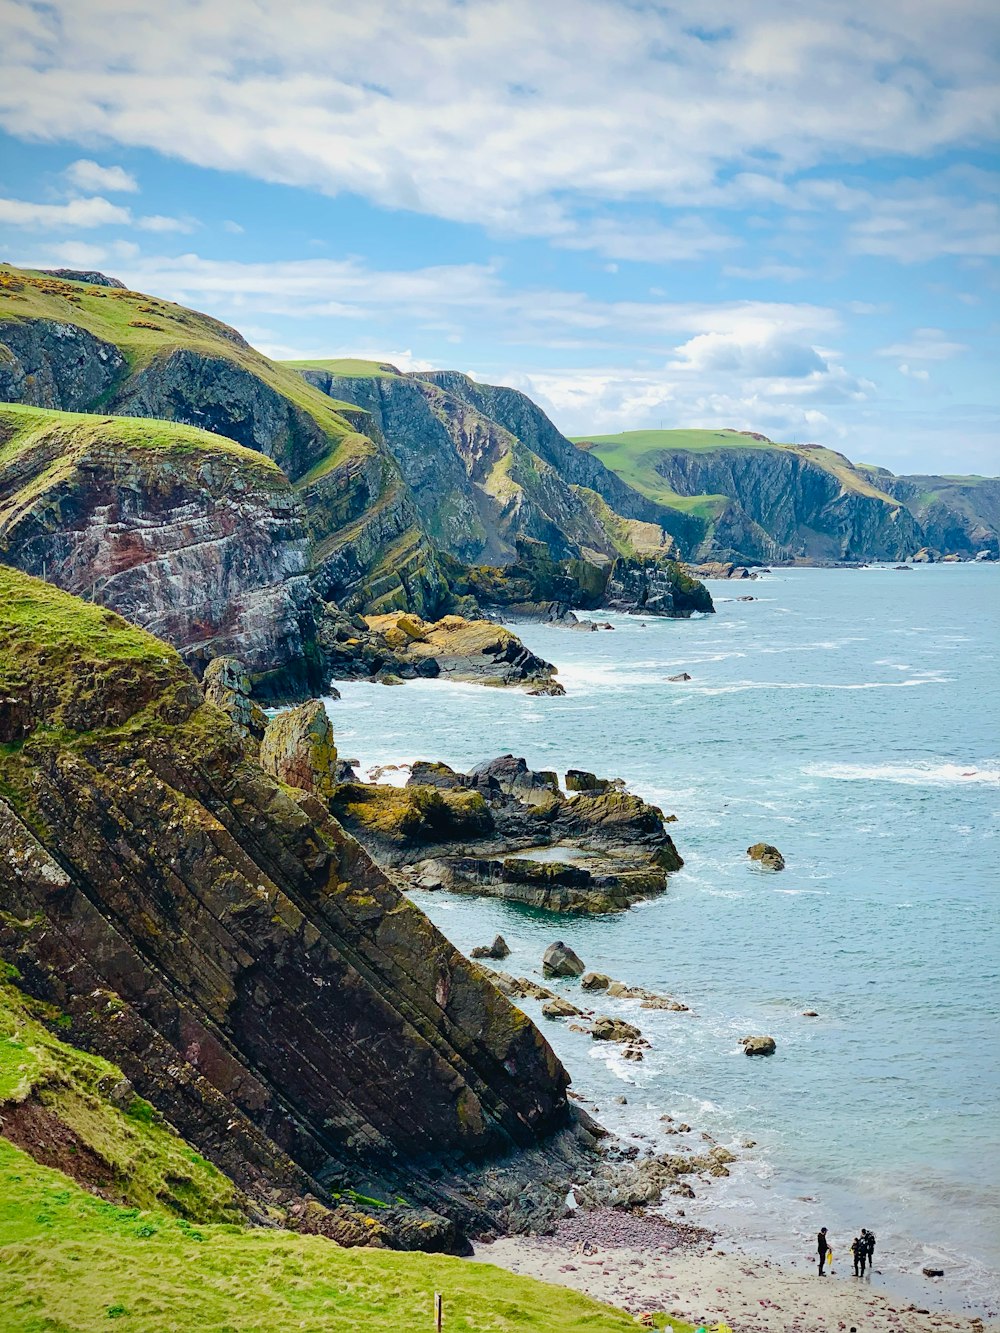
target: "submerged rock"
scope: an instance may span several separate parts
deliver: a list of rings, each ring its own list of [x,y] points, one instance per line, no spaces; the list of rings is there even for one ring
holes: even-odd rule
[[[785,869],[785,861],[783,855],[775,846],[762,842],[754,844],[747,848],[747,855],[751,860],[759,862],[763,868],[778,871]]]
[[[550,977],[562,976],[571,977],[580,976],[585,970],[585,965],[575,952],[561,941],[556,941],[547,948],[543,956],[543,975]]]
[[[690,681],[692,678],[690,674],[685,671],[674,675],[669,676],[665,679],[670,683]]]

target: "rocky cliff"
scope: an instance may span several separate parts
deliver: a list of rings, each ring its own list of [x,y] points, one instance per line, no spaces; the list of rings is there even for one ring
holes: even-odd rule
[[[55,412],[19,406],[0,406],[0,559],[104,605],[172,643],[197,668],[218,655],[235,654],[245,662],[261,694],[298,692],[318,685],[314,600],[308,580],[309,553],[303,505],[281,470],[261,454],[204,431],[160,421]]]
[[[19,971],[25,992],[59,1007],[63,1038],[115,1060],[141,1096],[248,1194],[264,1200],[308,1193],[325,1205],[351,1188],[414,1206],[382,1214],[445,1244],[452,1226],[486,1225],[522,1193],[522,1181],[503,1192],[503,1169],[482,1178],[475,1165],[521,1149],[540,1151],[550,1135],[569,1134],[565,1072],[536,1028],[398,894],[315,794],[284,787],[248,758],[247,740],[202,693],[175,652],[105,609],[80,601],[9,568],[0,567],[0,952]]]
[[[512,430],[440,383],[440,379],[466,381],[466,376],[427,378],[406,375],[373,364],[368,374],[340,374],[337,362],[298,365],[304,378],[336,399],[348,401],[364,409],[393,454],[414,497],[427,531],[444,551],[467,564],[505,565],[514,559],[517,540],[525,537],[546,543],[556,559],[581,557],[586,551],[599,560],[613,553],[604,527],[572,489],[557,462],[538,454]]]
[[[781,559],[846,560],[901,559],[923,545],[923,532],[908,508],[842,455],[815,445],[782,445],[738,431],[641,431],[579,440],[580,448],[602,460],[644,493],[697,509],[706,520],[705,536],[689,558],[763,563]]]
[[[1000,479],[976,476],[911,475],[895,476],[883,468],[862,468],[874,484],[903,503],[919,524],[922,534],[922,545],[940,552],[974,556],[983,551],[989,552],[994,559],[1000,557]]]
[[[350,604],[437,614],[443,607],[446,583],[394,458],[357,410],[309,387],[300,376],[256,352],[235,330],[210,317],[85,273],[48,276],[0,266],[0,400],[49,408],[150,417],[201,427],[229,438],[276,461],[301,492],[306,507],[313,562],[322,594]]]

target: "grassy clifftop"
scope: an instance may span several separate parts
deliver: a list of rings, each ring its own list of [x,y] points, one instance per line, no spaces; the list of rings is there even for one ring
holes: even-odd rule
[[[671,489],[660,466],[665,456],[676,453],[704,455],[723,452],[792,455],[829,473],[847,491],[895,503],[891,496],[882,491],[844,456],[823,446],[777,443],[756,435],[730,430],[672,429],[631,431],[608,435],[591,435],[573,438],[577,446],[594,455],[636,489],[663,503],[712,516],[726,503],[726,495],[680,495]]]

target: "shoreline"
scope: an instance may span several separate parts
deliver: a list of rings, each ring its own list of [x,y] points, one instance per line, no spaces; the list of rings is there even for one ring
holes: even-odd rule
[[[1000,1333],[1000,1323],[969,1312],[946,1311],[903,1300],[862,1280],[833,1273],[821,1280],[814,1271],[797,1272],[772,1261],[732,1252],[723,1238],[701,1228],[673,1222],[655,1213],[628,1213],[606,1207],[591,1211],[577,1210],[559,1223],[553,1235],[511,1236],[476,1245],[472,1262],[491,1263],[512,1272],[575,1289],[637,1316],[647,1313],[665,1313],[695,1326],[726,1321],[735,1333],[813,1333],[854,1328],[860,1333],[943,1333],[948,1330],[972,1333]]]

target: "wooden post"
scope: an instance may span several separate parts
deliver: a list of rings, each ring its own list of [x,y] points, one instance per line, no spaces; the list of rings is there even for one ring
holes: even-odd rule
[[[435,1328],[435,1333],[442,1333],[443,1323],[443,1296],[439,1293],[434,1293],[434,1300]]]

